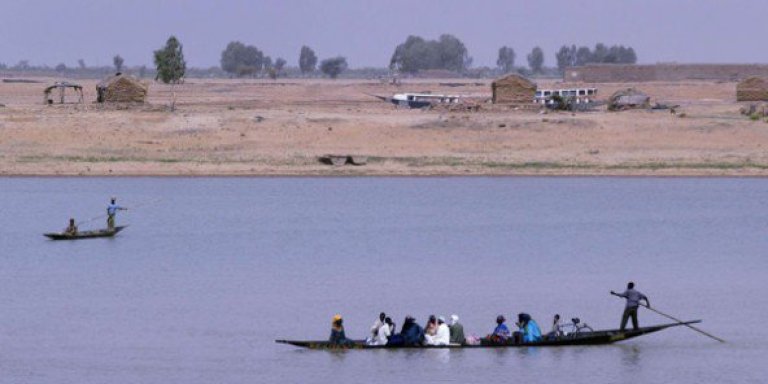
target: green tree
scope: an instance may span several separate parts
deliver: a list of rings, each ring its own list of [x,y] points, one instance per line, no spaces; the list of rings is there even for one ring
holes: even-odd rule
[[[592,56],[592,52],[589,47],[583,46],[578,48],[576,52],[576,61],[575,65],[580,66],[584,65],[591,62]]]
[[[438,69],[444,69],[459,72],[463,72],[471,65],[472,59],[469,55],[466,47],[461,40],[452,35],[445,34],[440,36],[438,40],[426,40],[418,36],[411,35],[407,37],[405,42],[396,47],[390,61],[390,69],[411,73],[415,73],[421,70]]]
[[[84,60],[83,59],[79,59],[78,61],[78,65],[80,70],[85,70],[86,68],[86,64]]]
[[[118,54],[113,57],[113,64],[117,73],[122,72],[123,65],[124,63],[124,59]]]
[[[55,68],[56,72],[57,72],[61,73],[66,71],[67,69],[66,65],[63,63],[59,63]]]
[[[302,46],[300,53],[299,62],[299,67],[303,75],[304,74],[310,73],[315,71],[317,65],[318,59],[314,51],[310,47],[306,46]]]
[[[281,58],[277,58],[275,61],[274,66],[274,71],[275,75],[274,78],[276,78],[282,74],[284,73],[284,69],[287,62],[285,59]]]
[[[528,64],[531,70],[535,73],[541,73],[543,67],[544,59],[544,55],[543,50],[537,46],[532,49],[531,53],[527,55]]]
[[[154,62],[156,66],[157,74],[155,80],[160,80],[166,84],[171,84],[171,92],[172,96],[171,107],[171,111],[175,110],[176,95],[175,94],[175,85],[182,80],[186,71],[186,63],[184,58],[182,45],[174,35],[168,38],[165,46],[154,52]]]
[[[340,56],[332,58],[326,59],[321,62],[320,67],[321,72],[327,75],[333,79],[337,78],[339,74],[340,74],[348,68],[346,58]]]
[[[608,55],[609,51],[608,47],[601,43],[597,43],[593,51],[592,58],[591,62],[598,63],[604,63]]]
[[[496,63],[499,69],[505,73],[509,73],[514,71],[514,65],[516,56],[515,52],[513,48],[506,46],[499,48],[497,61]]]
[[[563,45],[560,49],[555,55],[558,69],[562,72],[566,67],[572,66],[576,65],[576,57],[577,49],[575,45],[568,47],[567,45]]]
[[[220,62],[222,70],[233,75],[240,76],[253,76],[261,72],[264,64],[264,56],[263,52],[254,46],[244,44],[238,41],[234,41],[229,43],[222,53]]]

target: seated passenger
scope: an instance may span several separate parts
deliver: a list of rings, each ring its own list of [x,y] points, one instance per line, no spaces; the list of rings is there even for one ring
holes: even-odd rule
[[[346,338],[344,329],[343,324],[343,320],[341,316],[337,314],[333,317],[332,322],[332,328],[331,333],[329,338],[329,342],[333,345],[345,345],[350,344],[353,342]]]
[[[553,319],[553,322],[551,332],[546,335],[549,338],[554,338],[559,337],[563,335],[561,323],[560,325],[560,315],[556,314]]]
[[[380,326],[378,330],[377,335],[372,345],[387,345],[389,339],[394,333],[394,324],[390,317],[385,317],[382,326]]]
[[[400,334],[402,338],[403,345],[409,346],[420,345],[422,344],[424,337],[424,331],[422,327],[416,323],[414,318],[410,316],[406,316]]]
[[[69,224],[66,228],[64,232],[65,234],[70,235],[76,235],[78,231],[74,218],[70,218],[69,220]]]
[[[437,331],[438,324],[437,323],[437,319],[435,315],[431,315],[426,325],[425,324],[424,332],[425,336],[435,336]]]
[[[384,323],[386,316],[385,312],[381,312],[378,319],[375,321],[370,330],[371,334],[366,340],[366,343],[372,345],[376,345],[378,336],[379,330]]]
[[[464,333],[463,325],[459,323],[459,319],[458,315],[454,314],[451,317],[451,325],[449,326],[450,334],[450,344],[458,344],[462,345],[466,343],[466,339]]]
[[[520,313],[518,316],[518,320],[517,325],[519,329],[515,334],[515,343],[526,343],[537,342],[541,340],[541,331],[539,327],[536,322],[532,319],[530,315],[525,313]]]
[[[445,322],[444,316],[443,318],[442,316],[437,319],[437,328],[435,336],[425,335],[425,344],[430,345],[448,345],[450,342],[450,330],[448,326]]]
[[[496,321],[497,325],[493,332],[489,337],[492,342],[499,343],[504,343],[508,341],[512,336],[511,332],[505,323],[506,320],[503,315],[498,315]]]

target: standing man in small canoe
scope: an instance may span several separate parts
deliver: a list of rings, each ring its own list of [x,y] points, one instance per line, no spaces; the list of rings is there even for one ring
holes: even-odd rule
[[[116,204],[116,198],[112,196],[110,203],[107,208],[107,229],[111,231],[115,229],[115,218],[117,210],[127,210],[127,208],[120,206]]]
[[[634,331],[638,329],[638,322],[637,311],[641,300],[645,300],[647,308],[651,308],[648,297],[634,289],[634,282],[629,282],[627,286],[627,290],[622,293],[617,293],[613,291],[609,292],[613,295],[627,299],[626,300],[626,305],[622,317],[620,331],[624,331],[628,320],[631,316]]]

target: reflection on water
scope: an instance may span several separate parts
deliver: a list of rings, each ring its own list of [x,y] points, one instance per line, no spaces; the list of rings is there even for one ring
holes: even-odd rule
[[[759,320],[768,317],[761,294],[768,269],[766,223],[768,215],[768,181],[759,179],[503,178],[321,178],[184,178],[32,179],[0,179],[0,307],[0,381],[12,383],[127,383],[362,382],[498,381],[592,383],[684,383],[758,382],[768,375],[763,361],[768,333]],[[703,318],[702,328],[730,341],[722,346],[685,329],[672,329],[607,347],[309,352],[273,342],[277,339],[326,339],[332,315],[343,313],[348,337],[367,336],[370,321],[383,309],[396,320],[413,313],[422,325],[428,314],[460,314],[467,335],[489,333],[496,315],[528,312],[542,325],[559,312],[565,319],[576,315],[595,328],[617,328],[624,304],[607,293],[633,279],[660,309],[686,319]],[[106,197],[113,195],[128,207],[139,206],[117,217],[131,226],[114,239],[59,243],[45,240],[40,233],[61,227],[69,216],[91,217],[103,211]],[[641,325],[668,321],[650,312],[641,313]],[[144,210],[138,204],[161,197],[164,201]]]
[[[425,351],[430,361],[437,363],[444,364],[449,364],[451,356],[451,351],[447,349],[431,349],[426,351]]]
[[[641,370],[641,357],[642,349],[635,345],[617,345],[621,352],[621,362],[625,369],[629,372],[636,372]]]

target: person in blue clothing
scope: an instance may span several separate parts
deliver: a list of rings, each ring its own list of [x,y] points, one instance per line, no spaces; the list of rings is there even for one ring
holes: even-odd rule
[[[511,332],[505,323],[506,319],[503,315],[498,315],[496,321],[497,325],[493,332],[489,337],[491,341],[499,343],[504,343],[509,340],[512,336]]]
[[[116,198],[112,197],[110,203],[107,208],[107,230],[114,230],[115,226],[115,218],[117,210],[127,210],[127,208],[120,206],[116,204]]]
[[[520,313],[518,316],[518,320],[517,324],[518,328],[514,335],[516,344],[523,343],[539,342],[542,338],[541,331],[537,323],[533,320],[529,314],[525,313]]]
[[[424,339],[424,330],[420,325],[416,323],[414,318],[411,316],[406,316],[400,333],[402,340],[403,345],[410,346],[417,345],[421,345]]]

